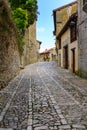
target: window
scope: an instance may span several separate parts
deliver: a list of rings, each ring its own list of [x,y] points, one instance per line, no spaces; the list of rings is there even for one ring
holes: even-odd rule
[[[70,28],[70,31],[71,43],[75,41],[76,39],[77,41],[77,22],[74,22],[74,26],[73,24]]]
[[[83,0],[83,6],[86,2],[87,4],[87,0]]]
[[[83,11],[87,13],[87,0],[83,0]]]
[[[61,37],[59,40],[59,49],[61,49]]]

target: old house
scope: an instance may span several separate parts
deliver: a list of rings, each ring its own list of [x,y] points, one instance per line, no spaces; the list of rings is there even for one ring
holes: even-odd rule
[[[54,26],[54,32],[53,32],[56,37],[61,30],[71,15],[76,12],[77,8],[77,1],[75,1],[73,2],[58,8],[54,9],[53,12]]]
[[[78,70],[78,51],[77,34],[77,12],[76,14],[77,8],[77,3],[76,1],[61,7],[54,10],[53,9],[54,25],[54,34],[56,37],[56,49],[57,53],[58,65],[64,68],[69,69],[74,72]]]
[[[57,37],[57,41],[58,40],[60,45],[58,49],[58,57],[59,65],[64,68],[67,69],[72,70],[70,71],[74,72],[78,70],[78,49],[77,34],[77,13],[75,13],[71,15],[69,19],[64,26],[60,32]]]
[[[40,53],[40,62],[47,61],[49,61],[50,58],[49,57],[50,52],[46,49],[46,50]]]
[[[56,61],[57,59],[56,48],[54,47],[50,49],[49,48],[50,54],[49,53],[50,61]]]
[[[78,0],[78,39],[79,45],[78,43],[79,47],[78,46],[79,49],[79,70],[78,70],[80,74],[84,77],[87,77],[87,0]]]
[[[43,52],[40,53],[40,61],[56,61],[57,56],[56,53],[55,47],[52,48],[48,49],[47,49]]]

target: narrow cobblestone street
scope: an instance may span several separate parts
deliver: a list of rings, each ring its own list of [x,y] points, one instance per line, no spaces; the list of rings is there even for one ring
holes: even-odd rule
[[[41,62],[43,63],[38,63],[27,66],[26,67],[25,69],[20,72],[20,74],[11,81],[8,86],[0,91],[0,130],[87,130],[87,81],[79,78],[73,74],[72,74],[67,70],[66,70],[59,68],[55,62]]]

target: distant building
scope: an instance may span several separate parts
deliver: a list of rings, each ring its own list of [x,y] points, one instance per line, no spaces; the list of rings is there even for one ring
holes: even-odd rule
[[[57,56],[56,53],[55,47],[53,48],[47,49],[43,52],[40,53],[40,61],[56,61]]]

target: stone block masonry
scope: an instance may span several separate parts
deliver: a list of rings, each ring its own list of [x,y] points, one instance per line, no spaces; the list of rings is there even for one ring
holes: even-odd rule
[[[0,88],[6,85],[9,80],[16,75],[16,72],[17,74],[19,69],[20,59],[18,49],[16,35],[16,30],[10,15],[10,11],[9,6],[7,2],[3,0],[0,0],[0,6],[1,4],[0,9]]]
[[[78,63],[79,61],[79,70],[81,74],[81,76],[87,78],[87,12],[86,14],[83,10],[83,1],[82,0],[78,0],[78,33],[79,31],[78,36],[78,40],[79,44],[78,45],[79,53],[78,57],[79,55]]]
[[[26,43],[22,57],[22,62],[21,60],[22,64],[21,62],[22,66],[24,66],[30,64],[36,63],[38,60],[39,51],[38,53],[39,49],[39,46],[36,40],[36,21],[26,29],[25,34],[25,39]]]

